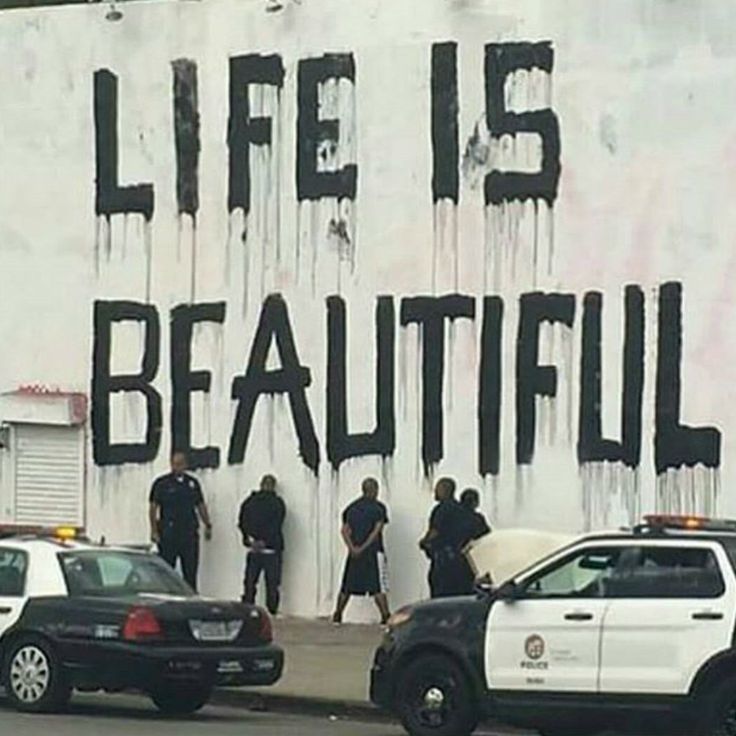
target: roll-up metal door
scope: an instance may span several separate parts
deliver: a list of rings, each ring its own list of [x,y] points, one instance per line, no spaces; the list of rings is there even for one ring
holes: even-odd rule
[[[80,427],[17,424],[14,428],[14,475],[15,487],[14,520],[16,524],[31,525],[67,525],[82,526],[84,522],[84,434]]]

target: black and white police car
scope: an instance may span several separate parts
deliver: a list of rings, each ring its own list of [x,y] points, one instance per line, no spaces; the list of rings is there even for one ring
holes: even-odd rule
[[[475,596],[420,603],[396,612],[376,653],[371,676],[371,700],[398,714],[411,736],[467,736],[483,718],[534,730],[546,736],[586,736],[604,731],[681,733],[690,736],[736,736],[736,522],[687,517],[651,516],[635,529],[581,537],[494,589]]]
[[[272,642],[271,621],[259,607],[233,602],[210,601],[195,594],[179,576],[154,554],[122,547],[106,547],[75,539],[74,530],[58,530],[52,534],[0,535],[0,680],[12,705],[24,711],[53,711],[66,705],[73,690],[115,692],[130,689],[146,692],[161,711],[174,714],[191,714],[205,705],[216,685],[271,685],[280,678],[284,659],[282,650]]]

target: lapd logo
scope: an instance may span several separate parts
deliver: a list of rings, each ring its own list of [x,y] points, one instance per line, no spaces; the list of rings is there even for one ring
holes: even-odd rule
[[[545,650],[545,643],[542,637],[536,634],[528,637],[525,642],[525,653],[528,658],[533,661],[538,661],[544,656]]]

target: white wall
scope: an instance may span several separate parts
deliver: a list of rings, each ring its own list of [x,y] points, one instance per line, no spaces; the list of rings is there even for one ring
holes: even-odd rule
[[[329,611],[344,559],[338,536],[338,511],[357,494],[361,477],[376,474],[392,515],[387,539],[396,605],[425,594],[425,560],[415,546],[433,502],[419,451],[420,392],[417,327],[397,328],[396,450],[392,458],[349,459],[334,474],[325,458],[326,295],[341,293],[348,305],[350,427],[368,432],[374,423],[373,309],[376,295],[393,295],[398,318],[402,297],[456,291],[476,297],[476,319],[456,321],[445,358],[445,458],[433,471],[482,488],[484,508],[496,526],[520,525],[566,530],[621,523],[657,506],[653,450],[657,335],[657,288],[671,279],[683,283],[682,421],[693,426],[714,425],[721,431],[721,467],[672,470],[658,507],[709,510],[716,494],[720,513],[736,513],[731,491],[736,415],[732,386],[736,333],[733,320],[736,136],[732,113],[736,90],[736,42],[729,30],[731,2],[672,0],[496,0],[305,0],[272,14],[257,0],[123,3],[123,20],[109,22],[104,5],[4,12],[0,17],[0,272],[1,391],[36,382],[90,393],[94,300],[126,299],[155,304],[162,324],[161,363],[155,384],[164,401],[164,435],[156,462],[94,468],[90,451],[88,527],[111,540],[141,541],[147,537],[146,498],[151,479],[166,468],[170,436],[169,309],[192,298],[192,222],[176,208],[171,61],[184,57],[198,62],[202,145],[194,300],[227,302],[225,325],[197,328],[193,364],[214,374],[211,394],[193,397],[194,443],[221,446],[222,465],[199,473],[214,517],[215,539],[205,548],[201,584],[207,594],[238,595],[243,557],[234,524],[239,502],[265,470],[277,473],[289,510],[284,604],[289,611],[310,615]],[[560,122],[562,175],[552,214],[543,203],[484,209],[482,167],[463,168],[459,206],[432,203],[430,56],[433,41],[458,41],[461,155],[484,111],[483,53],[486,42],[551,40],[556,56],[551,86],[544,74],[519,75],[506,91],[519,111],[536,98],[553,108]],[[579,466],[577,457],[582,299],[587,290],[603,291],[603,430],[608,438],[619,439],[624,288],[638,283],[646,297],[646,344],[639,498],[625,503],[635,475],[612,464],[606,469]],[[337,203],[298,203],[295,189],[297,61],[328,52],[353,52],[357,69],[354,101],[348,84],[323,98],[344,120],[338,157],[358,164],[358,195],[345,215],[354,243],[354,270],[327,231]],[[308,398],[322,451],[318,479],[300,460],[287,401],[260,399],[244,464],[226,464],[235,406],[229,395],[232,378],[244,370],[263,297],[277,290],[287,302],[301,362],[312,370]],[[228,58],[245,53],[280,53],[287,71],[271,161],[252,149],[254,203],[244,242],[242,212],[227,213]],[[535,290],[575,294],[574,328],[543,328],[540,356],[559,366],[558,398],[539,400],[539,434],[532,464],[520,467],[515,463],[515,358],[520,294]],[[106,219],[96,217],[93,73],[107,67],[119,77],[120,181],[154,183],[156,204],[150,225],[139,215],[113,215],[108,238]],[[477,470],[478,364],[483,293],[504,297],[501,473],[481,479]],[[114,439],[139,439],[145,417],[138,396],[113,402]],[[141,332],[128,325],[114,332],[113,370],[138,370]],[[535,137],[506,152],[507,168],[535,170]],[[274,114],[275,94],[253,95],[254,109]],[[518,218],[519,233],[503,233]]]

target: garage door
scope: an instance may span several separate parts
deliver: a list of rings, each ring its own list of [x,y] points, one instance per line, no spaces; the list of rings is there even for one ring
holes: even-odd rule
[[[77,427],[38,425],[14,425],[15,524],[27,525],[83,525],[84,491],[84,449],[83,430]]]

